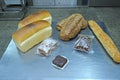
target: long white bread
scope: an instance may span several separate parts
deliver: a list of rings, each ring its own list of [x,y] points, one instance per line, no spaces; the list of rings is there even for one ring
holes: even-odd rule
[[[99,40],[109,55],[113,60],[114,62],[119,63],[120,63],[120,53],[118,49],[112,40],[101,28],[95,21],[91,20],[88,21],[89,25],[89,26]]]

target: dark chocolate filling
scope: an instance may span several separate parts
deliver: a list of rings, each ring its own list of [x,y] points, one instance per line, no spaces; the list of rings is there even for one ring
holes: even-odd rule
[[[61,68],[67,63],[67,59],[59,55],[57,56],[56,56],[54,60],[52,62],[53,64]]]

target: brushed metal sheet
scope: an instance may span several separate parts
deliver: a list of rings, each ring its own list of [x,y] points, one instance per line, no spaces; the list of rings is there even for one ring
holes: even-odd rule
[[[9,79],[10,80],[70,80],[89,79],[115,79],[120,79],[120,65],[113,62],[107,54],[99,42],[96,38],[93,39],[92,44],[92,48],[94,51],[94,53],[92,54],[82,53],[74,50],[73,46],[76,40],[77,40],[77,36],[75,39],[68,41],[61,41],[59,38],[59,33],[56,29],[55,27],[56,23],[53,23],[53,35],[51,36],[52,38],[57,40],[58,42],[58,48],[54,50],[50,56],[48,57],[43,57],[36,55],[35,56],[36,50],[38,45],[33,48],[26,53],[24,54],[19,51],[16,47],[12,39],[11,41],[3,56],[0,61],[0,79],[3,80]],[[67,66],[62,70],[57,69],[52,66],[51,63],[54,58],[57,55],[61,55],[66,56],[69,60],[69,62]],[[88,27],[86,29],[81,31],[80,34],[82,34],[93,35],[93,34]]]
[[[52,6],[54,5],[54,0],[33,0],[33,6],[49,6],[47,5]]]
[[[58,6],[76,6],[77,4],[77,0],[55,0],[55,5]]]
[[[76,6],[77,4],[77,0],[34,0],[33,3],[34,6]]]

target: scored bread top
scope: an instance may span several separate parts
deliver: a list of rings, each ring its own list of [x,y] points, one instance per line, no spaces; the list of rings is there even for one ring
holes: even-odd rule
[[[120,63],[120,53],[117,47],[113,41],[109,36],[109,35],[106,34],[106,32],[104,32],[102,28],[93,20],[90,20],[88,21],[90,29],[93,31],[96,36],[103,46],[110,56],[116,63]]]
[[[73,38],[78,34],[80,30],[86,28],[87,24],[87,22],[81,14],[77,13],[76,13],[74,14],[73,14],[67,18],[66,18],[58,23],[57,25],[57,29],[60,30],[60,39],[65,40],[69,40]]]
[[[20,28],[29,24],[33,22],[35,22],[39,20],[43,20],[43,19],[51,17],[51,14],[46,10],[41,10],[35,13],[31,14],[22,20],[18,23],[18,27]]]
[[[19,29],[14,33],[13,33],[12,37],[16,42],[21,43],[29,37],[36,33],[37,32],[47,27],[51,27],[50,23],[49,22],[44,20],[40,20],[40,21],[35,22],[28,25]]]

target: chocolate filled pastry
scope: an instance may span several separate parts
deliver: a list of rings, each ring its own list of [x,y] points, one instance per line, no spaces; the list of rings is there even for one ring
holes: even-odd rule
[[[58,23],[56,27],[60,32],[60,39],[65,40],[69,40],[75,37],[80,31],[82,29],[86,28],[87,24],[87,22],[81,14],[72,14],[72,15],[65,19],[64,19]]]
[[[42,42],[41,43],[38,48],[37,50],[37,54],[40,54],[45,56],[49,56],[53,50],[57,47],[57,41],[51,38],[48,38],[46,39]]]
[[[74,48],[79,51],[85,52],[89,52],[91,47],[91,44],[93,36],[84,35],[80,34],[78,39],[75,43]]]
[[[60,69],[64,69],[65,67],[68,63],[69,62],[67,58],[63,56],[57,55],[53,61],[52,62],[53,66]]]

